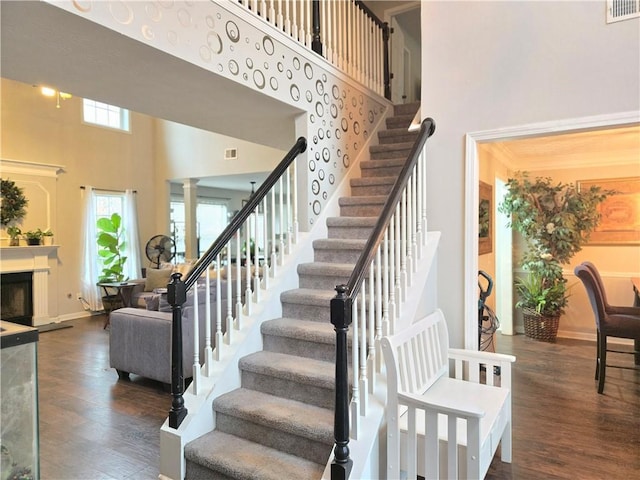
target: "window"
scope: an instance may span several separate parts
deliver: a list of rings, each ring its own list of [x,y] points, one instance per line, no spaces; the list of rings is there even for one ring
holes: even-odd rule
[[[116,106],[88,99],[83,99],[83,118],[85,122],[105,127],[117,129],[125,131],[130,131],[129,124],[129,111]]]
[[[114,193],[97,193],[95,196],[95,206],[96,220],[100,218],[109,217],[114,213],[118,213],[122,218],[124,207],[124,194]]]
[[[206,251],[222,232],[228,223],[228,208],[226,200],[198,197],[196,212],[197,225],[198,257]],[[171,213],[171,230],[176,246],[176,256],[179,261],[183,261],[185,256],[185,222],[184,203],[183,199],[177,197],[172,199],[170,203]]]

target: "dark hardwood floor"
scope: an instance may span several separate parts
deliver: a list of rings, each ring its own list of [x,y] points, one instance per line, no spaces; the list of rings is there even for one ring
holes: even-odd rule
[[[640,371],[608,369],[605,395],[597,395],[593,378],[595,348],[594,343],[559,339],[556,344],[541,343],[521,336],[498,338],[498,351],[518,356],[513,373],[513,464],[504,464],[495,458],[487,479],[601,479],[622,480],[640,478]],[[69,321],[73,328],[41,333],[38,347],[41,475],[42,480],[156,479],[159,471],[159,429],[166,417],[171,399],[159,383],[133,376],[130,382],[118,381],[115,371],[108,367],[108,330],[102,330],[104,316]],[[630,365],[633,358],[625,356],[617,361]]]

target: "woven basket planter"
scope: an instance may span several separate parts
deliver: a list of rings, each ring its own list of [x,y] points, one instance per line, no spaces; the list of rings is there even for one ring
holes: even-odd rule
[[[536,340],[548,342],[555,342],[557,334],[560,316],[545,316],[538,314],[535,310],[523,309],[523,314],[525,335]]]

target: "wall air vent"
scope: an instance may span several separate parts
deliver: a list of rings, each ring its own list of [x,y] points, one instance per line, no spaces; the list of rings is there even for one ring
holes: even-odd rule
[[[226,150],[225,148],[224,159],[227,160],[233,160],[237,159],[237,148],[227,148]]]
[[[611,23],[634,18],[640,17],[640,0],[607,0],[607,17],[606,22]]]

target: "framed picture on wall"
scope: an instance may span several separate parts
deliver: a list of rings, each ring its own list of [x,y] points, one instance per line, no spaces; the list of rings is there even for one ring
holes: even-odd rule
[[[604,190],[613,190],[618,192],[606,198],[597,208],[601,216],[600,224],[592,233],[588,245],[640,245],[640,177],[628,177],[626,178],[583,180],[577,182],[578,191],[596,186]]]
[[[479,254],[481,255],[493,252],[492,251],[492,231],[493,227],[492,200],[492,186],[484,182],[480,181],[479,184]]]

